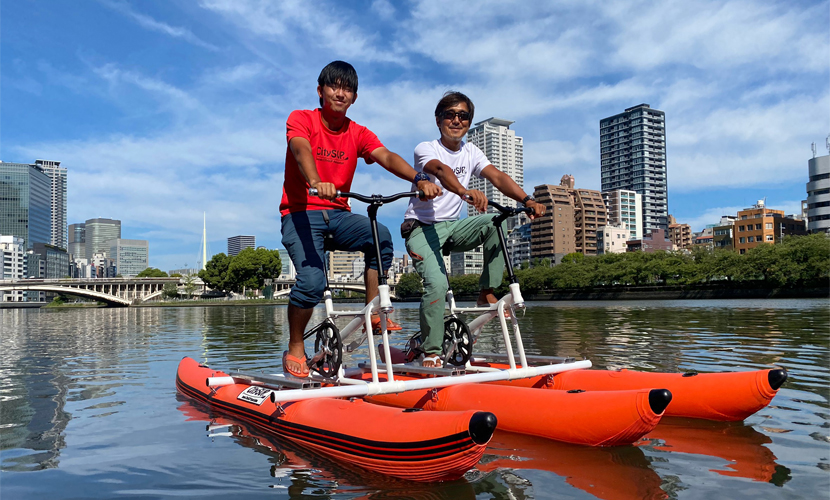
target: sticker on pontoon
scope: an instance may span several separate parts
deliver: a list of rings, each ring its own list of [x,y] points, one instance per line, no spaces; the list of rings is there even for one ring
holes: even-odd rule
[[[271,389],[257,386],[250,386],[239,394],[238,399],[244,401],[260,406],[269,396],[271,392]]]

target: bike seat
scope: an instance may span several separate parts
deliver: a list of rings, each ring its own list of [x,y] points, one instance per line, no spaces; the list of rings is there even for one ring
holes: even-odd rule
[[[331,251],[336,251],[334,238],[333,234],[329,233],[325,233],[324,240],[324,251],[328,252]]]
[[[455,245],[455,243],[452,237],[451,237],[447,239],[442,247],[442,255],[447,256],[451,254],[452,250]]]

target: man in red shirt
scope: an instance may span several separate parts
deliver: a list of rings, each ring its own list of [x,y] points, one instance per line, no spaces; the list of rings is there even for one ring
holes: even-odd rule
[[[289,295],[288,315],[290,335],[289,346],[283,357],[283,368],[286,373],[302,377],[308,376],[303,340],[303,335],[314,308],[321,300],[325,285],[323,243],[326,234],[331,234],[337,250],[364,251],[366,264],[365,278],[367,303],[378,295],[378,269],[386,272],[391,265],[393,251],[390,231],[378,223],[382,263],[378,263],[374,251],[369,218],[351,213],[347,200],[336,196],[337,191],[350,191],[359,156],[368,164],[376,162],[400,178],[415,183],[428,200],[438,196],[441,191],[426,174],[418,173],[398,155],[386,149],[374,133],[346,117],[346,113],[357,97],[358,78],[355,69],[344,61],[333,61],[320,72],[317,90],[321,107],[314,110],[297,110],[291,113],[287,121],[287,143],[283,195],[280,207],[282,218],[282,241],[297,270],[297,280]],[[308,188],[317,188],[318,197],[308,196]]]

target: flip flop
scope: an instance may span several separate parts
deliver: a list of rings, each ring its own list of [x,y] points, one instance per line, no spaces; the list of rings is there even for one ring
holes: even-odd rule
[[[442,368],[443,365],[440,356],[437,354],[431,354],[427,355],[423,358],[422,363],[421,363],[423,367],[434,368]]]
[[[398,331],[402,330],[402,326],[391,319],[387,315],[387,331]],[[381,331],[380,323],[380,319],[379,315],[372,315],[372,324],[373,334]],[[365,333],[365,325],[363,330]]]
[[[284,373],[299,378],[307,378],[310,374],[310,372],[303,373],[302,368],[298,371],[292,369],[288,367],[287,362],[288,361],[297,363],[301,365],[301,367],[307,365],[307,358],[305,355],[301,358],[291,355],[287,350],[283,352],[282,364]]]

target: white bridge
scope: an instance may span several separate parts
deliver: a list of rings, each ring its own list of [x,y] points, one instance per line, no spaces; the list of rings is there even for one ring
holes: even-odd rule
[[[112,306],[128,306],[157,298],[162,294],[163,288],[167,283],[173,283],[182,291],[181,279],[177,277],[165,277],[163,278],[73,278],[51,279],[22,279],[0,280],[0,292],[11,291],[29,291],[50,292],[87,298],[97,300]],[[296,280],[274,280],[273,285],[275,289],[274,297],[286,297]],[[355,291],[365,293],[365,286],[362,282],[331,282],[329,288]],[[394,285],[390,285],[391,295],[394,298]]]
[[[34,291],[51,292],[88,298],[104,302],[112,306],[127,306],[152,299],[161,295],[164,285],[170,283],[179,285],[180,278],[77,278],[0,280],[0,291]]]

